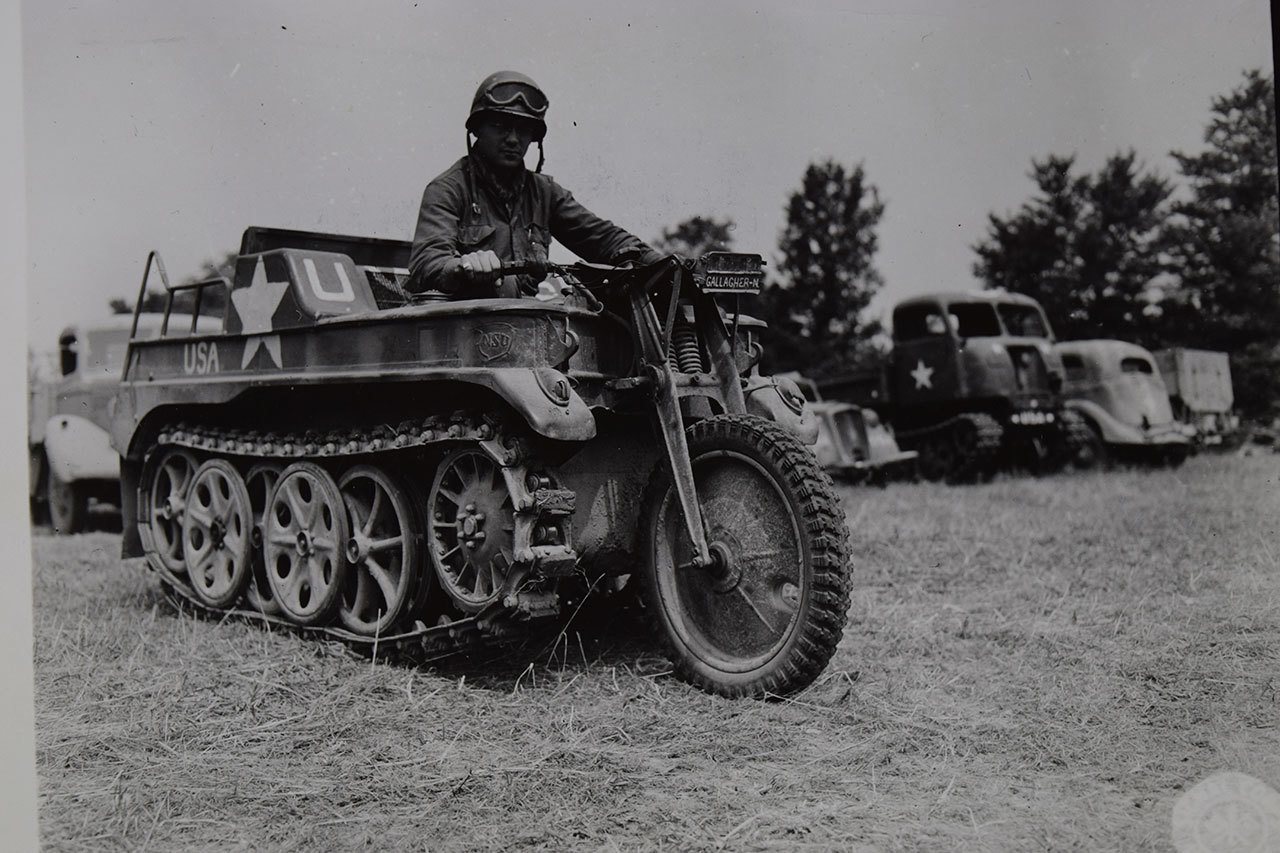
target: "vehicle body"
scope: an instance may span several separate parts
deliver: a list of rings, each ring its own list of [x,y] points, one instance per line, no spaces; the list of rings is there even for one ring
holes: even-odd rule
[[[1174,419],[1167,390],[1150,352],[1137,345],[1117,340],[1083,340],[1057,343],[1055,347],[1064,368],[1063,392],[1067,407],[1083,416],[1106,454],[1114,458],[1176,465],[1185,460],[1189,447],[1188,437],[1181,424]]]
[[[1186,426],[1198,446],[1219,446],[1239,428],[1239,418],[1233,411],[1234,399],[1229,357],[1226,353],[1186,348],[1173,348],[1156,351],[1153,355],[1156,365],[1168,390],[1174,418]]]
[[[802,689],[821,671],[839,639],[848,604],[848,533],[830,482],[802,441],[815,426],[794,383],[757,374],[760,351],[750,324],[719,309],[712,293],[756,292],[763,277],[759,255],[715,253],[695,263],[672,260],[641,269],[559,268],[548,298],[449,301],[443,294],[406,295],[408,242],[252,228],[244,236],[234,278],[194,284],[230,290],[223,330],[133,340],[111,423],[125,494],[125,556],[144,556],[166,585],[193,603],[223,614],[246,604],[267,618],[366,648],[448,645],[465,636],[497,637],[559,612],[567,600],[592,594],[596,579],[630,577],[643,589],[647,613],[682,679],[725,696],[783,694]]]
[[[119,314],[96,323],[68,326],[59,334],[56,377],[34,376],[28,388],[29,493],[36,516],[46,506],[53,529],[59,533],[78,533],[85,525],[90,500],[119,505],[119,460],[109,438],[109,408],[121,375],[134,318]],[[162,314],[142,314],[137,322],[139,337],[158,335],[163,322]]]
[[[1055,469],[1079,457],[1079,450],[1088,440],[1086,428],[1075,414],[1063,408],[1060,393],[1063,369],[1052,348],[1053,332],[1039,304],[1027,296],[999,291],[935,293],[902,301],[893,311],[893,349],[883,369],[856,373],[823,382],[824,394],[876,409],[893,427],[900,446],[918,451],[921,475],[960,483],[988,477],[1001,465],[1018,465],[1040,471]]]
[[[882,485],[892,479],[914,477],[917,452],[900,450],[891,430],[883,424],[875,411],[848,403],[823,399],[814,381],[796,374],[790,375],[805,394],[808,409],[813,412],[818,424],[818,431],[813,450],[819,462],[833,478],[853,483],[869,482]]]

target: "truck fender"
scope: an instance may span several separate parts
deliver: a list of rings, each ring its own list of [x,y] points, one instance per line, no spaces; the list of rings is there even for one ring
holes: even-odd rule
[[[749,377],[744,393],[748,413],[775,422],[794,434],[806,445],[813,446],[817,443],[819,425],[817,417],[810,407],[805,404],[803,394],[794,381],[784,377],[757,377]]]
[[[596,425],[594,416],[587,405],[577,393],[566,375],[551,367],[536,368],[501,368],[483,371],[477,375],[476,383],[488,386],[515,410],[535,432],[549,438],[568,441],[584,441],[596,437]]]
[[[83,417],[61,414],[50,418],[46,425],[44,446],[50,472],[63,482],[70,483],[88,479],[115,479],[118,475],[118,455],[111,446],[109,434],[96,424]]]

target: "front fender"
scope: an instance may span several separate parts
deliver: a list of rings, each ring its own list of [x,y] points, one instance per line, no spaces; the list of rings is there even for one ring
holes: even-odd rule
[[[1066,401],[1065,407],[1079,413],[1098,426],[1104,443],[1120,445],[1149,445],[1185,443],[1185,438],[1174,428],[1159,429],[1146,432],[1122,421],[1114,416],[1106,409],[1091,401],[1074,399]]]
[[[810,406],[804,404],[802,395],[792,382],[791,397],[799,399],[801,403],[799,412],[785,400],[779,383],[790,381],[774,377],[752,377],[744,391],[748,413],[775,422],[794,434],[806,445],[813,446],[817,443],[819,426],[817,417]]]
[[[51,471],[61,482],[70,483],[90,479],[115,479],[118,475],[118,455],[111,445],[109,433],[88,419],[74,415],[56,415],[47,422],[45,430],[45,451]]]
[[[489,387],[521,415],[535,432],[549,438],[568,441],[583,441],[596,437],[595,418],[585,403],[573,388],[567,376],[552,367],[537,368],[501,368],[476,372],[471,375],[459,375],[460,379]]]

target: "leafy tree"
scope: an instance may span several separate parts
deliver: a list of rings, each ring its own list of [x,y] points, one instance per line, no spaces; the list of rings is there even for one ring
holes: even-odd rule
[[[861,163],[850,170],[830,160],[807,166],[800,189],[791,195],[787,207],[787,220],[780,239],[779,281],[769,283],[761,297],[761,312],[770,325],[764,336],[770,370],[800,369],[817,377],[845,371],[873,352],[872,338],[879,330],[879,323],[862,321],[861,314],[884,282],[873,263],[878,244],[876,229],[885,209],[876,187],[867,180]]]
[[[1100,337],[1150,343],[1153,336],[1151,304],[1157,300],[1161,261],[1161,236],[1172,188],[1162,176],[1140,173],[1134,152],[1113,154],[1096,174],[1073,175],[1074,158],[1052,155],[1041,161],[1033,160],[1030,175],[1040,193],[1006,218],[990,214],[987,238],[973,247],[978,256],[973,272],[988,286],[1031,295],[1043,305],[1060,337],[1067,339]]]
[[[192,284],[221,276],[233,281],[236,262],[239,256],[238,251],[230,251],[220,258],[206,260],[198,271],[182,280],[179,285]],[[204,289],[201,299],[200,315],[219,315],[223,313],[228,296],[225,287],[212,286]],[[163,312],[168,298],[163,291],[149,288],[143,298],[142,308],[143,312]],[[175,295],[172,312],[174,316],[185,315],[189,317],[195,302],[194,291],[181,291]],[[132,314],[135,301],[131,298],[116,297],[109,300],[109,309],[114,314]]]
[[[733,231],[737,226],[731,218],[718,219],[714,217],[705,217],[698,215],[685,220],[673,227],[664,229],[653,245],[658,251],[677,254],[691,258],[700,257],[708,252],[717,250],[726,251],[731,249],[733,244]]]
[[[1246,414],[1256,415],[1280,403],[1280,221],[1278,214],[1276,128],[1274,79],[1255,70],[1246,72],[1242,83],[1226,95],[1214,98],[1204,137],[1206,149],[1197,154],[1172,152],[1189,184],[1190,198],[1176,204],[1167,236],[1169,267],[1176,281],[1162,307],[1167,318],[1166,339],[1172,343],[1230,352],[1237,404]]]

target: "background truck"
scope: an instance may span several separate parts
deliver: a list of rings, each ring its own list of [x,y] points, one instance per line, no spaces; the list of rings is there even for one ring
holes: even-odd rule
[[[1219,445],[1239,427],[1239,419],[1233,412],[1234,401],[1229,359],[1226,353],[1184,348],[1172,348],[1154,352],[1154,358],[1169,394],[1174,418],[1194,429],[1196,444],[1204,446]]]
[[[91,500],[119,506],[119,456],[109,443],[110,402],[120,382],[133,316],[117,315],[91,325],[69,326],[61,332],[52,370],[32,375],[28,391],[29,495],[35,520],[46,513],[55,532],[65,534],[84,530]],[[155,337],[164,322],[163,314],[142,314],[139,319],[139,337]],[[201,317],[200,329],[221,322]]]
[[[1061,405],[1062,366],[1053,349],[1053,333],[1040,305],[1030,297],[997,291],[932,294],[902,301],[893,311],[893,350],[883,369],[855,372],[819,383],[825,396],[873,409],[892,426],[901,447],[919,452],[918,469],[926,479],[966,482],[988,478],[1001,466],[1015,465],[1037,471],[1056,470],[1071,461],[1089,465],[1090,432],[1080,416]]]

